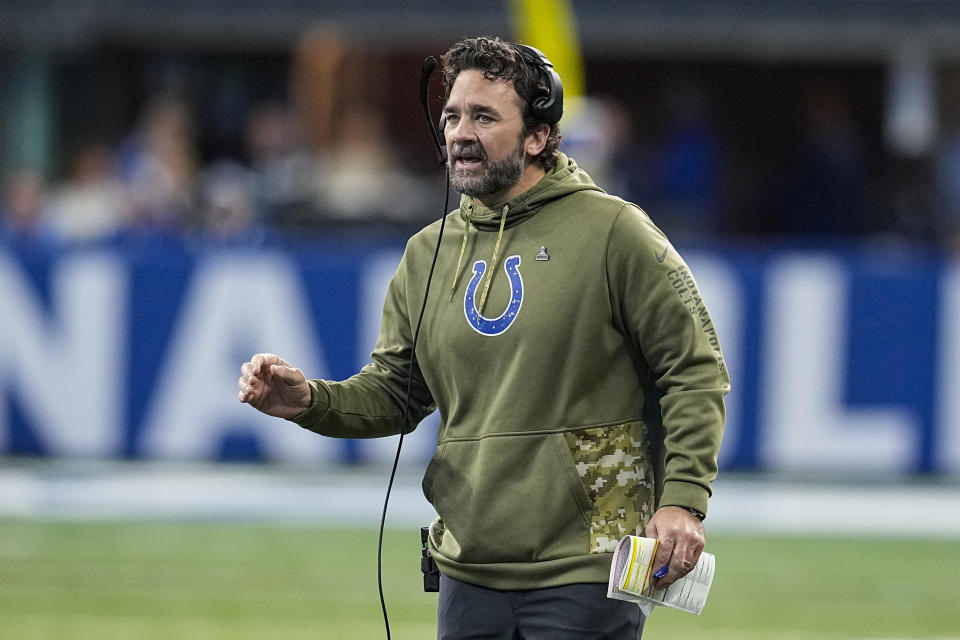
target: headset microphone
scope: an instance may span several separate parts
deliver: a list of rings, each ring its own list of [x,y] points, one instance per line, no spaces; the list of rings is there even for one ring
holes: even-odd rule
[[[432,75],[438,64],[437,59],[433,56],[429,56],[424,61],[421,68],[419,83],[419,90],[422,109],[434,142],[436,147],[439,163],[444,166],[447,162],[447,150],[445,146],[441,141],[439,134],[430,112],[429,103],[429,82]]]

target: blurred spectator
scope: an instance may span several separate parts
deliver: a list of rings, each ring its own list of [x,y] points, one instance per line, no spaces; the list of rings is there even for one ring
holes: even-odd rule
[[[292,87],[293,103],[302,127],[302,135],[317,162],[314,183],[315,197],[312,223],[421,224],[429,218],[425,204],[425,189],[392,142],[396,135],[387,119],[387,111],[380,106],[395,98],[390,91],[388,57],[379,56],[364,47],[351,42],[333,25],[321,25],[309,31],[298,42],[293,56]]]
[[[895,156],[887,161],[884,184],[880,190],[888,211],[886,217],[880,216],[880,226],[874,224],[872,231],[880,231],[885,237],[886,242],[934,245],[944,238],[938,237],[931,159],[927,157],[918,158],[901,156]]]
[[[68,178],[55,192],[50,206],[51,224],[58,234],[67,241],[90,241],[114,235],[129,220],[130,204],[122,183],[115,174],[111,151],[106,145],[98,143],[83,146],[72,159]]]
[[[24,169],[13,173],[4,180],[2,194],[0,198],[0,239],[20,249],[43,249],[53,247],[56,243],[56,236],[46,220],[46,199],[43,182],[37,173]]]
[[[664,107],[668,120],[656,168],[658,184],[657,205],[666,227],[681,237],[701,237],[720,230],[721,212],[719,194],[720,144],[704,89],[690,79],[676,81],[667,86],[663,98]]]
[[[860,129],[849,108],[846,95],[835,86],[820,83],[807,94],[803,113],[801,141],[787,162],[785,183],[778,202],[779,229],[789,234],[804,235],[852,234],[866,231],[865,208],[866,186],[866,165],[864,143]]]
[[[960,68],[944,71],[942,87],[943,102],[941,108],[944,124],[944,133],[936,150],[933,163],[934,187],[934,209],[936,218],[937,238],[942,247],[954,254],[960,255]]]
[[[940,241],[947,250],[960,255],[960,128],[944,137],[937,154],[935,162],[936,211],[941,232]]]
[[[426,208],[423,185],[406,168],[401,155],[392,147],[383,111],[368,105],[357,105],[342,115],[338,136],[331,152],[320,168],[320,206],[324,213],[336,220],[399,222],[410,221],[422,222],[417,216],[423,216]]]
[[[630,152],[623,153],[632,143],[629,115],[623,104],[614,97],[580,97],[575,107],[569,100],[565,110],[561,146],[561,151],[574,158],[580,167],[590,167],[590,176],[598,186],[611,193],[624,193],[629,190],[622,180],[622,172],[617,163]]]
[[[132,229],[143,231],[175,231],[183,228],[184,224],[195,216],[194,191],[199,162],[195,126],[191,112],[184,102],[172,97],[156,97],[145,107],[139,127],[121,147],[119,160],[121,176],[127,185],[132,202]]]
[[[253,106],[246,120],[245,133],[245,148],[252,173],[253,187],[257,207],[267,224],[278,224],[284,226],[301,222],[314,217],[314,209],[317,198],[317,157],[309,152],[303,141],[302,128],[294,113],[287,106],[275,101],[267,101]]]
[[[241,165],[232,161],[222,160],[214,163],[204,171],[200,179],[200,231],[219,244],[247,246],[260,243],[263,239],[263,231],[256,223],[256,204],[253,186],[253,175]]]
[[[699,239],[721,230],[724,217],[720,195],[721,145],[705,90],[691,78],[673,80],[665,86],[660,96],[657,124],[646,128],[655,132],[649,139],[637,141],[620,149],[617,162],[620,178],[630,199],[649,212],[656,223],[674,240]]]
[[[306,33],[297,43],[293,54],[292,87],[293,103],[303,125],[304,133],[310,145],[315,149],[323,149],[330,145],[336,131],[338,112],[342,104],[352,99],[353,87],[365,80],[368,84],[368,91],[372,89],[363,69],[363,60],[358,52],[350,52],[346,39],[334,25],[319,25]]]

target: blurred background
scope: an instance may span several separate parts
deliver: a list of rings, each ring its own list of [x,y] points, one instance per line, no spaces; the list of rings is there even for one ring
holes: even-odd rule
[[[344,379],[369,360],[385,290],[408,236],[450,208],[416,94],[420,64],[463,36],[494,35],[535,45],[557,64],[567,97],[562,146],[604,188],[643,207],[690,262],[717,327],[733,377],[719,479],[707,526],[725,553],[775,572],[721,592],[713,624],[668,619],[668,633],[715,631],[710,637],[806,638],[960,637],[956,584],[936,582],[941,567],[960,561],[960,39],[960,3],[946,0],[754,0],[421,2],[198,1],[0,0],[0,577],[1,637],[271,637],[283,618],[286,637],[378,637],[375,586],[361,580],[355,592],[371,609],[315,605],[343,595],[342,583],[298,586],[304,610],[269,609],[275,617],[236,622],[252,612],[246,601],[156,609],[156,602],[207,602],[182,586],[198,579],[177,563],[187,549],[209,549],[184,563],[201,568],[211,593],[247,580],[263,593],[283,593],[304,556],[281,557],[284,575],[216,573],[269,540],[295,546],[324,533],[332,547],[374,530],[397,440],[334,442],[264,417],[235,401],[239,365],[257,351],[279,352],[313,377]],[[406,442],[388,527],[411,532],[433,516],[419,492],[419,476],[435,445],[437,417],[433,415]],[[815,566],[828,573],[840,558],[858,558],[834,598],[835,618],[817,614],[825,596]],[[853,554],[865,538],[912,551],[896,569]],[[431,637],[431,600],[420,593],[403,635]],[[136,603],[121,599],[163,573],[164,565],[181,567]],[[776,603],[748,587],[763,578],[784,583]],[[196,558],[218,557],[230,535],[237,551],[212,568]],[[164,556],[134,543],[158,536],[171,543]],[[347,612],[339,632],[334,622],[313,619],[318,610]],[[119,577],[100,601],[75,597]],[[416,586],[416,539],[409,566],[395,571]],[[313,572],[326,575],[332,557],[317,552]],[[850,596],[866,582],[883,586],[880,594]],[[769,559],[753,563],[751,553],[766,543]],[[435,77],[431,105],[438,114],[442,95]],[[785,555],[805,559],[777,574]]]

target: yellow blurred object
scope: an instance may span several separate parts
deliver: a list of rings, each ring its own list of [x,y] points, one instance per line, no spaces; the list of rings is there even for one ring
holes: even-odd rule
[[[510,0],[510,6],[517,40],[540,50],[550,59],[563,82],[565,107],[564,118],[569,119],[574,118],[584,92],[584,72],[583,63],[572,0]]]

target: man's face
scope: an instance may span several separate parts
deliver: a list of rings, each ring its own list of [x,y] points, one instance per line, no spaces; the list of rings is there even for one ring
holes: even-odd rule
[[[444,132],[448,148],[448,167],[451,183],[460,192],[476,198],[487,204],[494,204],[508,199],[516,194],[512,192],[519,182],[525,167],[525,137],[523,133],[522,104],[511,83],[499,79],[487,80],[479,70],[466,70],[457,76],[444,109],[446,120]]]

